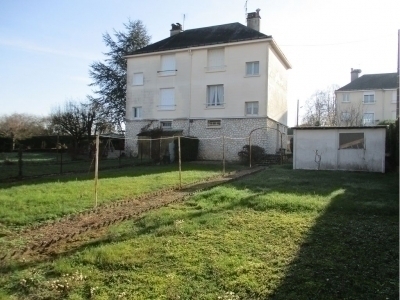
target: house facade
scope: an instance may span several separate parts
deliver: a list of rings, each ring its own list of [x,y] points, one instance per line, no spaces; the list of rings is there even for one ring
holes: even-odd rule
[[[134,154],[138,152],[137,139],[139,133],[154,128],[161,128],[165,131],[172,131],[185,136],[194,136],[200,138],[199,151],[199,159],[220,159],[221,137],[248,137],[251,131],[257,128],[266,127],[271,129],[259,130],[252,135],[252,143],[264,147],[269,153],[274,153],[281,147],[278,136],[287,129],[287,71],[291,66],[272,38],[259,32],[259,11],[248,14],[248,27],[238,23],[227,24],[183,31],[179,23],[173,24],[169,37],[127,55],[126,135],[127,139],[126,149]],[[226,159],[238,160],[237,153],[249,140],[231,140],[226,145]]]
[[[337,115],[339,119],[339,125],[344,126],[357,126],[361,125],[368,126],[372,126],[377,124],[382,121],[389,120],[397,120],[396,108],[397,98],[397,73],[369,74],[358,77],[361,70],[357,69],[351,69],[351,82],[336,91],[336,101]]]

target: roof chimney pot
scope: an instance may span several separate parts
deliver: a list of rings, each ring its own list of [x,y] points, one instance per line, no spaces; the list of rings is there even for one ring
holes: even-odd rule
[[[256,12],[252,12],[247,14],[247,27],[248,27],[255,30],[260,31],[260,20],[261,18],[259,14],[260,9],[257,9]]]
[[[359,77],[359,73],[361,73],[361,69],[355,69],[351,68],[351,82]]]
[[[175,23],[177,24],[171,24],[170,36],[176,35],[177,34],[183,31],[182,29],[182,25],[179,23]]]

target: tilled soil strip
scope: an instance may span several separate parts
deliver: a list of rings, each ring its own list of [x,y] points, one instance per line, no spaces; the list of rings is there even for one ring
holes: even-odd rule
[[[220,176],[212,178],[206,181],[185,186],[181,189],[168,189],[145,195],[130,200],[114,202],[79,214],[70,215],[52,223],[30,228],[18,234],[16,238],[26,241],[25,248],[12,250],[7,253],[0,255],[0,262],[10,259],[26,262],[28,261],[45,259],[46,257],[53,256],[75,249],[91,241],[101,238],[104,234],[107,227],[116,223],[131,219],[139,219],[145,212],[185,200],[195,193],[263,170],[265,168],[259,167],[241,171],[233,172],[224,177]]]

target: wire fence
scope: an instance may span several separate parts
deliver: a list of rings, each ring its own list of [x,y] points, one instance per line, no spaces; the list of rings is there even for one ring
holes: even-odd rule
[[[260,141],[250,135],[242,137],[234,137],[224,136],[200,138],[175,136],[163,137],[140,137],[131,139],[127,138],[120,138],[125,143],[125,150],[115,150],[109,142],[105,140],[106,136],[98,135],[97,140],[98,144],[80,156],[72,155],[65,149],[52,149],[48,151],[34,152],[20,148],[17,152],[6,152],[0,153],[0,181],[23,179],[42,176],[78,173],[93,173],[99,171],[116,168],[132,167],[140,165],[148,165],[177,164],[180,170],[182,163],[198,160],[210,161],[221,165],[221,173],[225,173],[227,164],[237,165],[239,160],[250,167],[258,158],[252,157],[253,150],[259,148]],[[282,162],[282,152],[278,162]],[[246,156],[246,144],[248,148]]]

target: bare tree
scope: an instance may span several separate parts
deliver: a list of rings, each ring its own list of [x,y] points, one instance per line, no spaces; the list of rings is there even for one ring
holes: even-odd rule
[[[46,134],[46,117],[41,117],[33,115],[25,114],[13,113],[15,114],[0,116],[0,136],[9,137],[13,139],[13,144],[24,139],[37,135],[42,135]]]
[[[338,125],[345,126],[360,126],[362,125],[363,115],[363,111],[360,103],[358,106],[351,105],[344,108],[340,111],[339,110],[337,115],[338,119]]]
[[[51,115],[51,122],[58,133],[69,135],[73,137],[73,145],[72,154],[76,155],[80,146],[84,140],[90,140],[92,135],[98,130],[97,125],[97,120],[98,121],[95,107],[93,105],[84,103],[78,103],[70,100],[65,102],[64,106],[55,108]]]
[[[307,125],[314,126],[334,126],[338,125],[337,120],[338,122],[336,107],[335,90],[340,87],[337,85],[332,85],[323,90],[317,90],[307,101],[305,106],[306,112],[303,118],[303,122]]]

